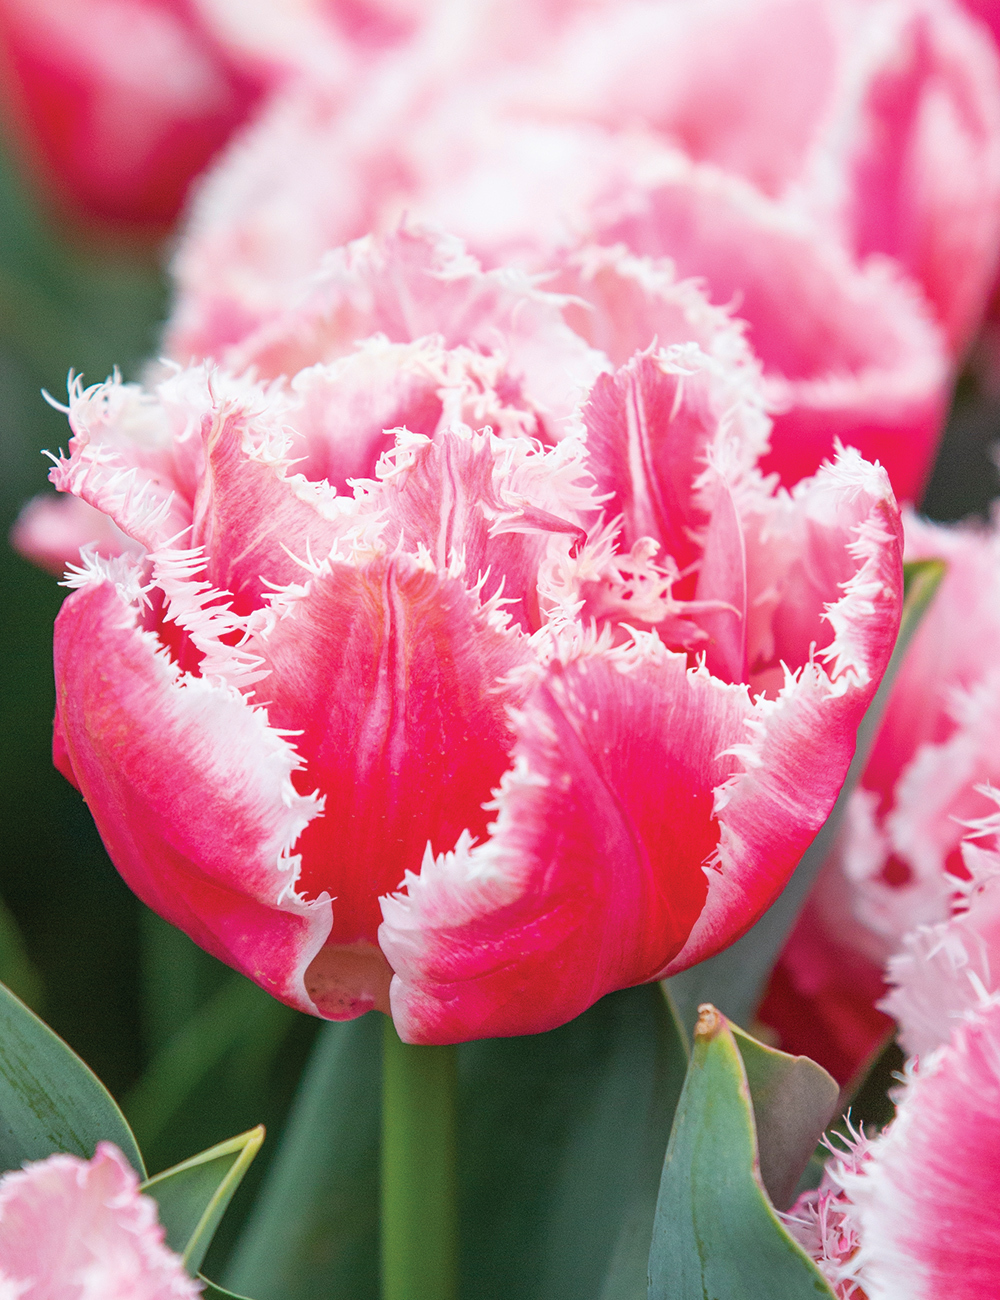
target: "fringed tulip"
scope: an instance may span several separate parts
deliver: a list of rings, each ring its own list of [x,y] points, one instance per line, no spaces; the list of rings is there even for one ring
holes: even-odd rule
[[[756,377],[729,322],[705,310],[724,330],[714,355],[693,343],[643,349],[616,368],[605,360],[579,415],[550,442],[523,436],[549,427],[529,361],[593,352],[562,318],[563,299],[527,289],[521,318],[499,294],[493,354],[456,339],[375,337],[286,379],[254,382],[196,368],[166,377],[149,392],[117,382],[71,393],[73,439],[52,480],[108,515],[142,555],[84,559],[56,627],[56,761],[84,793],[113,861],[139,896],[201,944],[295,1007],[334,1019],[389,1007],[404,1040],[433,1043],[542,1031],[567,1021],[607,992],[677,971],[730,943],[770,904],[830,809],[853,753],[855,730],[885,666],[900,618],[900,522],[885,473],[848,450],[788,495],[756,469],[769,432]],[[504,278],[480,273],[459,290],[495,291]],[[389,247],[414,322],[403,251]],[[426,286],[430,301],[455,290],[447,279]]]
[[[180,1257],[166,1247],[155,1201],[139,1192],[139,1179],[115,1145],[103,1141],[90,1161],[60,1153],[0,1176],[0,1295],[6,1300],[147,1300],[196,1300],[202,1286],[186,1273]]]
[[[782,954],[761,1013],[790,1050],[812,1054],[845,1083],[891,1029],[891,1020],[875,1006],[885,991],[882,968],[916,926],[933,926],[949,918],[959,879],[967,876],[960,845],[968,826],[994,811],[984,785],[1000,783],[1000,759],[995,741],[1000,723],[1000,540],[994,528],[938,526],[908,516],[905,520],[907,558],[942,558],[948,565],[944,579],[910,647],[892,691],[868,765],[851,800],[839,842]]]
[[[1000,1168],[1000,999],[987,998],[956,1025],[947,1043],[908,1073],[892,1125],[875,1141],[862,1140],[844,1156],[833,1158],[820,1191],[803,1195],[787,1217],[788,1226],[830,1279],[839,1300],[986,1300],[1000,1289],[1000,1221],[996,1213],[997,1181]]]

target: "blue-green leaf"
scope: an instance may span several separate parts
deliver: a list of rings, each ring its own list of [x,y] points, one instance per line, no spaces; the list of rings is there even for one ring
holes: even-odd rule
[[[663,1170],[651,1251],[649,1300],[832,1300],[832,1293],[817,1268],[782,1226],[761,1183],[753,1108],[743,1060],[728,1023],[714,1008],[705,1007],[700,1015],[687,1077],[678,1107]]]
[[[4,986],[0,984],[0,1171],[18,1168],[24,1161],[44,1158],[57,1151],[90,1158],[100,1140],[113,1141],[140,1175],[145,1173],[140,1152],[127,1123],[109,1093],[82,1060],[55,1033]]]
[[[793,1203],[797,1185],[823,1133],[837,1109],[839,1086],[826,1070],[805,1056],[793,1056],[762,1044],[734,1025],[730,1026],[744,1065],[753,1106],[761,1178],[772,1202],[778,1209],[785,1210]]]
[[[258,1152],[264,1137],[263,1125],[216,1145],[146,1181],[141,1188],[158,1202],[160,1222],[165,1226],[167,1244],[182,1257],[190,1272],[195,1272],[201,1263],[223,1214],[250,1164]]]

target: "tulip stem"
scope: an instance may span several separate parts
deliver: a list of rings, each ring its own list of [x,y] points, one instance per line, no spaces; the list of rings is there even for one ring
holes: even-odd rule
[[[402,1043],[387,1016],[383,1044],[382,1152],[381,1161],[381,1251],[383,1300],[455,1300],[457,1293],[457,1236],[455,1136],[456,1050],[453,1046],[415,1046]]]

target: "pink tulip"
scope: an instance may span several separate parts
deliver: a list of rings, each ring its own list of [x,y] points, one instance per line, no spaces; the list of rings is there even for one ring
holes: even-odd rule
[[[947,1043],[909,1072],[894,1121],[882,1136],[832,1160],[820,1191],[802,1196],[788,1216],[789,1227],[826,1273],[840,1300],[988,1300],[1000,1288],[1000,1228],[995,1210],[1000,1151],[1000,999],[988,998],[958,1023]]]
[[[0,1176],[0,1295],[6,1300],[147,1300],[195,1300],[202,1286],[186,1273],[180,1257],[166,1247],[155,1201],[139,1192],[139,1179],[116,1146],[102,1141],[90,1161],[59,1153]]]
[[[412,279],[407,236],[334,261],[337,311],[303,314],[301,340],[323,341],[331,356],[287,379],[252,382],[197,368],[172,374],[148,391],[116,381],[70,394],[72,441],[52,480],[107,514],[144,554],[86,558],[56,625],[56,761],[84,793],[113,861],[139,896],[198,942],[292,1005],[334,1019],[388,1007],[406,1041],[433,1042],[541,1031],[565,1022],[607,992],[679,970],[736,939],[772,901],[833,803],[853,751],[856,726],[887,662],[900,613],[900,525],[886,475],[849,450],[787,495],[755,468],[768,434],[756,374],[737,331],[684,285],[661,303],[664,319],[700,314],[707,343],[645,349],[615,368],[566,325],[565,302],[453,251],[452,274]],[[351,351],[339,341],[347,304],[361,321],[442,322],[444,337],[373,336]],[[582,416],[564,411],[572,360],[592,369]],[[620,265],[621,303],[643,301]]]
[[[5,45],[0,80],[8,110],[22,128],[22,150],[67,207],[84,218],[141,226],[163,226],[175,219],[191,181],[247,115],[262,89],[257,80],[245,74],[213,37],[188,0],[4,0],[0,5],[0,31]]]
[[[937,526],[907,515],[905,522],[907,558],[944,558],[949,569],[913,641],[892,692],[868,766],[852,799],[841,838],[783,953],[762,1012],[789,1050],[811,1052],[845,1083],[890,1030],[892,1022],[875,1007],[884,992],[883,967],[913,929],[946,921],[957,889],[954,877],[967,877],[961,843],[969,824],[989,815],[995,808],[982,786],[1000,783],[996,737],[1000,721],[1000,539],[993,528]]]

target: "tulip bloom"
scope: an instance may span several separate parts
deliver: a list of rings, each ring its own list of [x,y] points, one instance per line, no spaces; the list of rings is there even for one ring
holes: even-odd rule
[[[59,1153],[0,1176],[0,1295],[23,1300],[127,1300],[196,1300],[202,1286],[186,1273],[180,1257],[166,1247],[155,1201],[139,1192],[139,1179],[115,1145],[103,1141],[90,1161]]]
[[[199,942],[293,1006],[334,1019],[388,1007],[407,1041],[436,1042],[541,1031],[565,1022],[608,991],[661,977],[706,957],[740,935],[772,901],[832,805],[853,751],[855,729],[884,669],[899,621],[901,572],[899,519],[885,473],[849,451],[787,495],[755,468],[769,431],[755,374],[727,319],[704,309],[705,341],[643,350],[615,368],[565,324],[562,300],[456,254],[452,272],[422,279],[445,335],[408,340],[377,334],[349,352],[337,343],[344,313],[304,315],[298,340],[329,343],[333,355],[288,379],[254,382],[196,368],[166,377],[149,392],[116,381],[70,395],[71,446],[52,480],[108,515],[136,549],[110,560],[87,556],[56,626],[56,762],[84,793],[112,859],[139,896]],[[392,287],[410,322],[422,319],[402,242],[354,252],[369,268],[334,305],[394,320]],[[562,413],[568,358],[598,370],[580,413]],[[672,307],[675,325],[699,305],[683,287]]]
[[[918,926],[935,926],[950,917],[960,879],[969,878],[961,844],[969,826],[996,811],[984,786],[1000,784],[996,737],[1000,721],[1000,539],[993,528],[936,525],[905,516],[907,558],[944,558],[949,568],[912,642],[891,693],[867,767],[850,802],[838,843],[784,949],[760,1015],[778,1031],[787,1050],[810,1053],[845,1083],[891,1030],[892,1021],[876,1008],[885,991],[884,965]]]
[[[989,998],[957,1024],[947,1043],[909,1073],[892,1123],[883,1135],[831,1161],[821,1189],[800,1197],[785,1223],[826,1274],[839,1300],[982,1300],[1000,1288],[1000,1231],[995,1210],[1000,1148],[1000,1000]]]
[[[263,87],[234,63],[187,0],[4,0],[0,5],[0,25],[5,51],[1,72],[7,105],[22,126],[26,150],[64,203],[87,218],[141,226],[166,226],[177,216],[190,183],[248,114]]]

